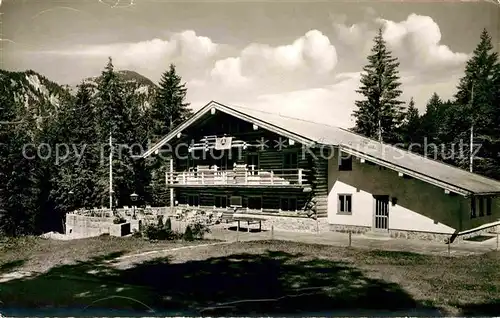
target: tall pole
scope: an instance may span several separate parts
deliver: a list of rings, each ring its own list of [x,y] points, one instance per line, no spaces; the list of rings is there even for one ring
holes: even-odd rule
[[[381,121],[379,117],[378,124],[378,137],[380,144],[382,141],[382,136]]]
[[[470,102],[471,110],[471,119],[470,138],[470,172],[473,172],[473,138],[474,120],[474,116],[472,106],[473,108],[474,89],[474,83],[473,81],[472,85]]]
[[[470,135],[470,168],[470,172],[473,172],[473,128],[473,123],[471,124]]]
[[[112,172],[113,174],[112,165],[112,160],[113,154],[112,156],[113,151],[112,140],[112,136],[110,132],[109,139],[110,152],[109,155],[109,207],[111,211],[113,207],[113,179]]]

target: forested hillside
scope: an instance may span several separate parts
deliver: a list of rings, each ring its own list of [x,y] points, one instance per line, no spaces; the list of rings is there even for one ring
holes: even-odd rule
[[[186,90],[173,64],[165,73],[159,86],[136,72],[114,70],[111,58],[100,76],[83,80],[77,87],[58,85],[33,71],[19,72],[0,71],[1,124],[0,129],[0,230],[9,235],[34,234],[54,230],[61,230],[65,212],[80,207],[89,208],[109,205],[109,140],[111,136],[113,147],[113,187],[114,205],[130,205],[130,194],[137,193],[141,201],[164,206],[165,190],[159,183],[154,172],[162,163],[157,161],[152,164],[134,157],[190,114],[185,98]]]

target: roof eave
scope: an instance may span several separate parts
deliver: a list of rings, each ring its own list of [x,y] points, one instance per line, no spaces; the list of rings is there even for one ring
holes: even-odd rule
[[[145,158],[152,154],[174,138],[180,133],[193,124],[207,113],[213,109],[223,112],[248,122],[258,125],[258,126],[286,137],[307,146],[311,146],[316,145],[314,141],[305,137],[268,123],[246,114],[214,101],[212,101],[204,106],[183,123],[176,128],[143,154],[142,157]]]

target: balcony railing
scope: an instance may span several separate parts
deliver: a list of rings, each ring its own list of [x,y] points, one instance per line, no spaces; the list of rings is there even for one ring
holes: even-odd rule
[[[166,182],[170,185],[215,185],[253,186],[296,186],[307,185],[308,176],[309,170],[299,168],[297,169],[282,169],[270,171],[262,170],[246,170],[242,171],[234,170],[226,170],[214,171],[210,170],[198,171],[170,172],[166,172]]]

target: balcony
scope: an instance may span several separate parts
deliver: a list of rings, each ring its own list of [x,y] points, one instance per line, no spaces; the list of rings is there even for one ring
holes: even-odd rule
[[[171,172],[166,172],[166,182],[168,186],[192,187],[209,186],[232,187],[274,187],[278,188],[299,187],[303,187],[309,185],[307,184],[309,170],[299,168],[297,169],[281,169],[272,171],[260,170],[235,169],[233,170],[210,170],[198,169],[195,171]]]

